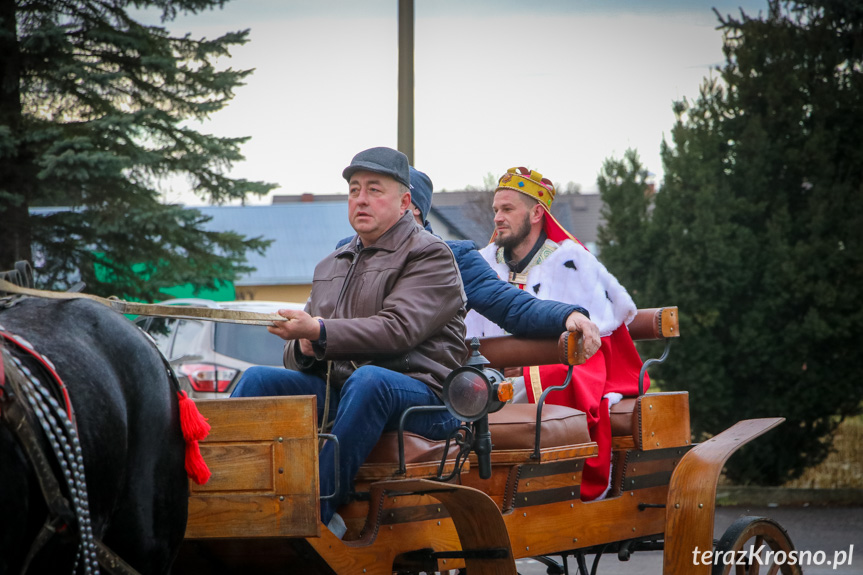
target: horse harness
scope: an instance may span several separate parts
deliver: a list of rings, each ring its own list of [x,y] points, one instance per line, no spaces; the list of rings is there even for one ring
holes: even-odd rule
[[[82,452],[71,404],[66,388],[49,359],[37,352],[32,344],[20,336],[11,333],[0,324],[0,338],[5,344],[6,355],[20,374],[20,379],[4,371],[4,364],[0,360],[0,418],[17,438],[32,466],[48,509],[48,517],[32,544],[21,569],[21,574],[26,573],[31,562],[42,548],[56,535],[69,535],[71,526],[79,538],[78,552],[73,573],[81,564],[85,574],[98,573],[100,564],[110,573],[116,575],[138,575],[136,571],[93,535],[90,516]],[[55,458],[60,466],[69,497],[64,494],[42,441],[36,423],[51,446]],[[25,364],[24,359],[34,360],[37,373]]]
[[[25,574],[31,561],[42,547],[55,535],[68,533],[69,526],[78,526],[79,545],[77,561],[83,564],[85,574],[99,573],[99,564],[113,575],[139,575],[135,570],[93,535],[90,520],[82,453],[74,421],[74,416],[65,387],[48,359],[37,352],[29,342],[5,330],[0,325],[0,338],[12,344],[8,347],[12,360],[23,376],[23,383],[19,384],[7,375],[4,383],[2,362],[0,362],[0,420],[5,422],[21,444],[34,469],[49,511],[46,521],[31,547],[21,572]],[[0,298],[0,308],[13,305],[20,296],[31,296],[52,299],[89,299],[123,314],[159,316],[267,326],[286,319],[279,315],[235,310],[138,303],[74,292],[58,292],[34,289],[8,279],[0,272],[0,294],[10,294]],[[49,442],[62,469],[71,502],[64,495],[32,420],[37,421]],[[46,381],[51,381],[50,387],[25,366],[16,354],[24,354],[35,359]],[[152,340],[147,338],[157,350],[177,391],[181,388],[168,361]]]

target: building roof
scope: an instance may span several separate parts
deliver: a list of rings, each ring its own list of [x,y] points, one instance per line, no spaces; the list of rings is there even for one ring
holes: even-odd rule
[[[316,264],[335,249],[336,241],[355,234],[348,221],[347,201],[334,202],[291,203],[276,205],[252,206],[206,206],[194,208],[213,219],[206,224],[206,228],[215,231],[233,231],[249,237],[260,237],[274,240],[263,256],[253,252],[247,252],[248,264],[257,269],[234,282],[236,286],[259,285],[294,285],[311,283]]]
[[[274,240],[263,256],[251,252],[247,254],[248,264],[258,269],[241,277],[234,284],[238,286],[261,285],[295,285],[311,283],[315,265],[333,250],[338,240],[355,234],[348,221],[347,195],[332,195],[322,199],[316,195],[302,200],[259,206],[207,206],[194,208],[213,219],[206,224],[207,229],[215,231],[232,231],[250,237],[261,237]],[[491,204],[493,195],[486,191],[465,191],[461,192],[438,192],[434,194],[430,218],[435,220],[435,231],[443,236],[473,240],[479,246],[487,245],[494,228]],[[561,224],[594,252],[598,226],[602,221],[600,214],[602,203],[600,196],[595,194],[559,194],[553,203],[552,212]],[[447,230],[437,229],[441,222]]]
[[[479,246],[487,244],[494,230],[493,213],[491,209],[492,197],[491,192],[481,191],[437,192],[433,194],[431,213],[438,217],[448,229],[449,235],[472,240]]]

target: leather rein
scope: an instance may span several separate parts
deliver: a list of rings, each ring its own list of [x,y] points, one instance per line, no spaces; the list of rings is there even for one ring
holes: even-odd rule
[[[179,306],[130,302],[114,298],[104,298],[90,294],[73,292],[59,292],[29,288],[20,286],[0,278],[0,293],[4,292],[12,294],[23,295],[52,299],[66,300],[73,299],[87,299],[104,305],[121,314],[169,317],[184,319],[203,319],[211,321],[269,326],[275,321],[286,321],[283,317],[277,314],[192,306]]]

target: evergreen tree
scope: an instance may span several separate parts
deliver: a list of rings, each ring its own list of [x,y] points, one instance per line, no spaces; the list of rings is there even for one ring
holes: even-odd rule
[[[610,267],[630,265],[637,257],[643,273],[631,281],[639,305],[678,304],[681,309],[682,338],[659,373],[672,389],[690,389],[693,428],[701,437],[724,430],[739,419],[778,415],[787,418],[780,431],[756,440],[728,462],[727,474],[736,481],[776,484],[795,477],[828,454],[831,434],[843,417],[860,413],[863,390],[858,354],[863,318],[859,303],[863,281],[863,59],[863,2],[781,2],[770,0],[764,17],[720,17],[726,57],[720,81],[706,81],[697,100],[676,103],[672,145],[662,145],[665,179],[643,231],[620,239],[623,255]]]
[[[605,223],[598,231],[598,241],[602,261],[608,268],[616,270],[616,276],[623,286],[634,286],[637,278],[643,277],[646,272],[643,266],[644,259],[634,257],[626,243],[629,238],[644,238],[648,222],[648,212],[653,189],[647,184],[648,172],[641,163],[636,150],[628,149],[621,160],[610,158],[605,161],[597,180],[598,186],[603,202],[600,213]],[[649,251],[649,247],[641,242],[639,250]],[[630,287],[633,297],[637,294],[637,289]]]
[[[250,71],[216,70],[213,61],[247,40],[248,31],[229,33],[212,40],[173,36],[163,27],[140,24],[130,14],[131,7],[160,9],[163,22],[172,20],[179,12],[194,13],[223,5],[224,0],[61,0],[43,3],[32,0],[0,0],[0,265],[0,269],[10,269],[16,260],[34,260],[44,287],[60,287],[79,276],[93,293],[143,299],[162,299],[159,289],[189,282],[198,287],[213,287],[216,279],[229,280],[250,269],[244,265],[247,249],[262,250],[268,242],[228,233],[207,232],[200,212],[159,203],[159,183],[166,178],[185,174],[198,196],[216,203],[268,192],[274,185],[226,177],[227,168],[242,158],[239,146],[248,138],[221,138],[199,132],[192,125],[224,107]],[[63,210],[30,210],[39,206],[65,206]]]

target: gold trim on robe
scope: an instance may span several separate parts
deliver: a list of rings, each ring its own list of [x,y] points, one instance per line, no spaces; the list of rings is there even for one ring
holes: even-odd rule
[[[541,384],[540,377],[540,373],[539,366],[530,366],[529,368],[530,378],[532,390],[534,397],[533,403],[538,402],[543,390]]]

